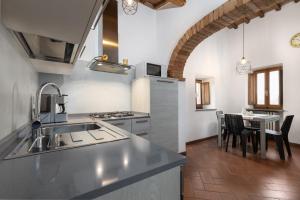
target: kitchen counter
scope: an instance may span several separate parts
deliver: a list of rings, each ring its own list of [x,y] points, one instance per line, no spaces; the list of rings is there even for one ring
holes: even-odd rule
[[[106,143],[47,153],[31,156],[9,160],[0,160],[0,198],[12,198],[16,199],[25,198],[34,198],[38,199],[45,198],[51,199],[58,198],[62,199],[79,198],[89,199],[98,197],[149,177],[181,165],[185,164],[185,157],[173,152],[167,150],[151,143],[144,139],[120,129],[98,119],[94,119],[84,116],[69,117],[69,124],[76,123],[83,123],[96,122],[100,125],[128,135],[129,139]]]

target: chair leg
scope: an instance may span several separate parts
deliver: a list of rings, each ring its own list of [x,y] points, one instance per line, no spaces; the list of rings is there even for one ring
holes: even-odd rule
[[[283,137],[283,140],[284,142],[289,156],[291,157],[292,155],[290,147],[288,138],[287,137]]]
[[[225,151],[227,152],[228,151],[228,147],[230,136],[230,134],[228,134],[226,143],[226,147]]]
[[[223,140],[226,141],[227,135],[227,130],[225,129],[223,129]]]
[[[260,135],[257,131],[256,133],[256,150],[258,151],[260,144]]]
[[[257,142],[255,138],[255,136],[252,132],[251,137],[252,143],[253,153],[256,154],[257,152],[257,143],[256,145]]]
[[[282,137],[275,136],[274,139],[275,139],[278,150],[280,157],[281,160],[285,160],[285,155],[283,147],[283,141]]]
[[[270,136],[266,135],[266,152],[268,149],[269,137]]]
[[[235,148],[237,143],[237,139],[236,135],[233,134],[232,147],[233,148]]]
[[[243,157],[246,157],[247,147],[247,135],[243,134],[241,136],[242,149],[243,153]]]

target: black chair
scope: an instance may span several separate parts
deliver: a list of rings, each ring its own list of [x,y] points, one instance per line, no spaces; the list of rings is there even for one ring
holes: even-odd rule
[[[291,150],[290,148],[288,136],[292,123],[294,116],[295,115],[290,115],[286,117],[282,125],[281,130],[282,131],[276,131],[267,129],[266,132],[266,148],[268,148],[268,140],[271,138],[273,138],[276,144],[281,160],[285,160],[285,155],[283,146],[283,142],[285,145],[289,156],[292,156]]]
[[[227,131],[225,121],[223,117],[221,120],[221,131],[223,136],[223,140],[226,141],[227,133]],[[216,111],[217,120],[219,118],[220,116],[220,115],[224,114],[223,111]]]
[[[226,153],[228,150],[228,146],[231,134],[233,137],[233,147],[235,146],[236,138],[239,137],[240,137],[243,153],[243,157],[246,157],[247,147],[247,139],[249,136],[251,137],[254,154],[255,153],[257,152],[256,147],[256,143],[255,136],[252,130],[245,128],[244,123],[243,117],[240,115],[236,115],[226,114],[225,117],[225,121],[228,132],[228,134],[226,144]]]

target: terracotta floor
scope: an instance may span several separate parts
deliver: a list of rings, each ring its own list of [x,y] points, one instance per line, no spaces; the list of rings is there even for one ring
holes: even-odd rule
[[[287,199],[300,200],[300,147],[292,147],[293,157],[287,158],[285,162],[280,160],[273,144],[271,144],[267,154],[267,159],[263,160],[258,156],[256,156],[251,153],[247,153],[247,158],[244,159],[240,150],[230,148],[226,154],[225,150],[218,149],[216,139],[211,139],[203,142],[187,146],[187,163],[184,169],[184,200],[198,200],[202,199],[219,200],[227,200],[231,199],[246,200],[259,200],[264,199],[268,200],[279,199]]]

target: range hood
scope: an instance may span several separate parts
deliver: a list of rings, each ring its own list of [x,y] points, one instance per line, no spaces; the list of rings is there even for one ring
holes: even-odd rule
[[[103,56],[96,57],[90,62],[88,67],[92,70],[96,71],[112,73],[123,74],[127,74],[127,72],[131,67],[126,64],[119,64],[118,45],[118,2],[115,0],[111,0],[107,5],[103,13],[102,20],[103,27],[102,28],[102,45],[103,49],[102,52]]]
[[[44,72],[47,67],[51,74],[61,70],[65,67],[71,70],[79,55],[91,27],[95,25],[95,19],[100,16],[109,0],[24,0],[1,0],[2,20],[5,26],[10,29],[26,52],[37,71]]]

